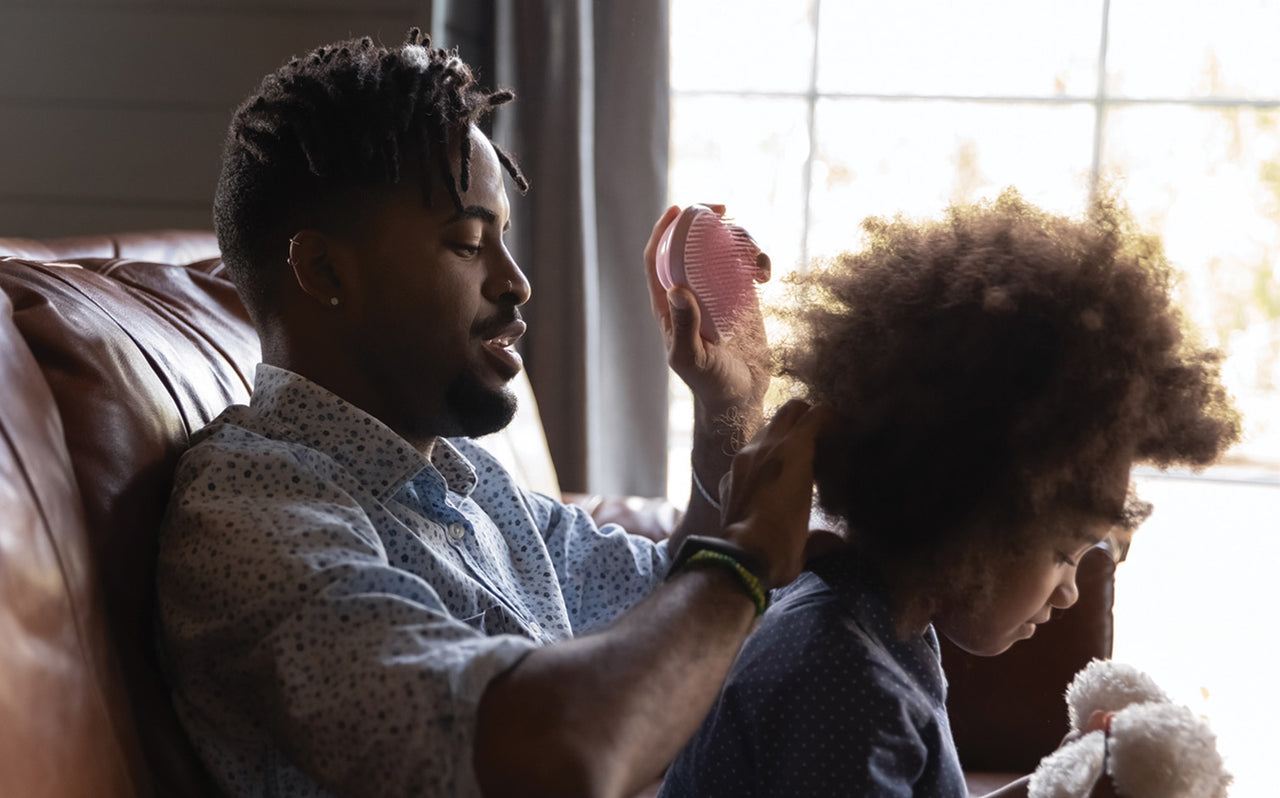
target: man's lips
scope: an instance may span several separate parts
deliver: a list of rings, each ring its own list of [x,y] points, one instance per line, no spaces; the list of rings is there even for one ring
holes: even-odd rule
[[[526,324],[517,316],[513,319],[501,320],[484,326],[480,334],[485,352],[503,379],[511,379],[522,369],[523,361],[513,346],[526,332]]]
[[[490,325],[482,334],[485,344],[502,348],[510,347],[526,333],[527,325],[521,319],[517,318],[511,321],[496,326]]]

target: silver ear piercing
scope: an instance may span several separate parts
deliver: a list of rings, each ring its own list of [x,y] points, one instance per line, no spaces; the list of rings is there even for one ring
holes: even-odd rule
[[[335,296],[330,298],[329,303],[332,306],[337,306],[341,303],[338,297]]]

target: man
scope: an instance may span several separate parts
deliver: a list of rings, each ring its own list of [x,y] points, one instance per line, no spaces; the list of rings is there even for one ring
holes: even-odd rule
[[[367,39],[321,48],[268,76],[232,120],[214,209],[221,249],[262,340],[263,354],[250,407],[232,406],[199,435],[181,463],[161,542],[158,584],[163,644],[180,716],[217,781],[229,795],[626,795],[654,779],[697,726],[767,596],[761,591],[790,581],[800,571],[809,506],[813,436],[821,415],[796,402],[737,456],[719,504],[703,486],[720,484],[736,429],[722,420],[758,415],[765,378],[760,364],[698,339],[698,308],[686,288],[664,295],[653,276],[653,242],[675,209],[660,219],[646,252],[654,303],[674,367],[696,392],[695,495],[670,547],[592,524],[581,511],[519,489],[496,461],[467,439],[504,427],[515,409],[506,385],[522,366],[513,346],[525,330],[518,311],[531,289],[502,242],[510,220],[503,172],[524,188],[520,170],[472,124],[511,94],[482,92],[456,55],[432,49],[415,29],[401,48],[380,48]],[[671,554],[691,530],[715,538],[696,538],[668,579]]]

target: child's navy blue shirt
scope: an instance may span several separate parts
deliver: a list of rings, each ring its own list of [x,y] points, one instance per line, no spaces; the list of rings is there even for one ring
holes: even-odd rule
[[[968,796],[945,708],[946,688],[936,634],[931,626],[920,636],[903,641],[895,637],[887,597],[874,579],[850,555],[842,554],[818,562],[780,595],[738,657],[723,690],[701,728],[670,768],[660,798],[701,798],[762,796],[831,798],[835,796]]]

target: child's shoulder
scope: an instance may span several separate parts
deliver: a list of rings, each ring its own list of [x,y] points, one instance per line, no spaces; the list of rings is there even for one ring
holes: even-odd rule
[[[860,677],[879,684],[903,681],[902,645],[895,638],[888,600],[876,582],[856,570],[821,568],[804,572],[794,583],[778,593],[773,604],[745,646],[734,670],[745,680],[764,682],[810,681],[827,678],[849,681]]]
[[[812,718],[844,718],[854,724],[865,724],[864,733],[899,734],[902,722],[921,729],[934,724],[945,699],[939,663],[929,644],[930,635],[908,641],[894,639],[886,605],[877,601],[873,592],[865,594],[829,580],[820,573],[806,572],[777,600],[745,645],[728,678],[718,709],[721,724],[731,717],[756,728],[779,729],[808,724]]]

